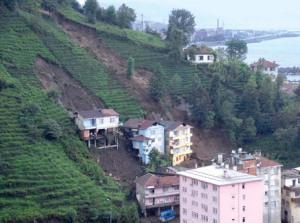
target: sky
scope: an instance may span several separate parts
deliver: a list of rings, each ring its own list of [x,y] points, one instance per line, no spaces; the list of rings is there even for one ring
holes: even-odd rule
[[[288,0],[284,1],[280,0],[207,0],[127,0],[114,0],[110,1],[106,0],[98,0],[100,6],[106,8],[110,5],[113,5],[117,8],[123,3],[134,9],[137,16],[137,20],[141,20],[142,16],[144,21],[155,21],[167,24],[169,15],[173,9],[185,9],[191,12],[195,16],[196,28],[216,28],[218,18],[220,27],[224,26],[225,29],[245,29],[268,30],[285,30],[300,31],[300,0]],[[82,4],[84,4],[85,0],[77,0]]]

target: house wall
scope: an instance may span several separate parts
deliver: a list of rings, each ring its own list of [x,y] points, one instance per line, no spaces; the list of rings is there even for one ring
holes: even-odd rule
[[[295,177],[291,178],[287,178],[282,180],[282,192],[281,196],[282,200],[282,205],[281,218],[283,222],[287,222],[300,223],[300,188],[299,188],[298,177]],[[295,186],[293,189],[293,180],[295,181]],[[286,189],[285,189],[284,186],[290,187]],[[297,199],[297,201],[293,201],[292,199]],[[298,189],[294,189],[296,187]]]
[[[262,177],[264,182],[263,199],[263,206],[264,204],[263,213],[263,222],[266,223],[281,223],[281,167],[279,166],[273,166],[269,167],[258,167],[257,172],[257,176],[258,176]]]
[[[214,185],[196,180],[197,184],[190,177],[180,176],[180,223],[216,222],[218,223],[239,222],[243,222],[243,217],[245,218],[245,222],[263,223],[262,189],[263,188],[262,181],[257,181],[244,183],[224,185]]]
[[[278,73],[278,67],[273,68],[269,67],[265,67],[263,73],[276,77],[277,77]]]
[[[214,59],[214,55],[212,54],[198,54],[196,55],[195,56],[195,61],[191,61],[190,56],[188,54],[187,56],[187,60],[188,60],[194,63],[198,63],[196,64],[203,63],[213,63]]]
[[[145,189],[145,206],[146,208],[150,208],[155,205],[159,205],[160,207],[173,205],[177,202],[176,197],[178,198],[178,202],[179,200],[179,187],[177,190],[175,187],[171,186],[168,186],[164,187],[157,187],[153,189]]]
[[[155,139],[151,142],[150,149],[147,150],[149,151],[145,156],[143,160],[144,160],[143,162],[147,164],[148,162],[149,164],[149,154],[153,147],[157,148],[160,152],[161,154],[165,154],[165,148],[164,141],[165,143],[164,128],[162,125],[154,125],[156,126],[152,126],[144,130],[139,130],[139,135],[145,135],[143,136],[153,139]]]
[[[85,119],[78,115],[78,119],[77,124],[78,122],[78,128],[82,130],[85,129],[102,129],[117,128],[119,125],[119,118],[118,116],[114,116],[98,118],[91,118]]]
[[[192,143],[191,136],[192,138],[191,128],[185,127],[187,128],[182,129],[182,127],[174,130],[175,131],[170,131],[166,133],[168,136],[166,141],[168,149],[168,153],[172,154],[172,165],[175,166],[181,163],[187,159],[192,152],[191,147]],[[177,134],[174,133],[177,132]]]
[[[143,186],[137,183],[136,184],[136,198],[142,210],[145,212],[145,190]]]

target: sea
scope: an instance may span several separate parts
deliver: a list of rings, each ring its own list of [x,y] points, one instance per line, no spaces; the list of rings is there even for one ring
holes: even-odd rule
[[[249,64],[255,62],[260,58],[264,58],[270,61],[274,61],[282,67],[300,67],[300,37],[289,37],[285,38],[281,38],[272,40],[268,40],[256,43],[247,43],[248,49],[247,57],[245,62]]]

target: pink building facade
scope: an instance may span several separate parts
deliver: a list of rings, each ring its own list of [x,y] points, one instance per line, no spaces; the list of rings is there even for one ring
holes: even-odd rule
[[[263,223],[263,180],[259,177],[227,169],[220,166],[208,166],[206,167],[179,172],[180,178],[180,223],[198,223],[202,222],[215,223],[240,223],[244,222],[253,223]]]
[[[177,209],[179,202],[179,176],[175,175],[176,176],[160,176],[149,173],[136,179],[136,197],[143,212],[145,217],[146,216],[151,213],[156,213],[158,216],[162,210],[167,209]]]

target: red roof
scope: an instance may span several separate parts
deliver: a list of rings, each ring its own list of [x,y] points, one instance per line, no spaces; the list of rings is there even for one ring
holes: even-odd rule
[[[169,185],[179,185],[179,176],[159,176],[149,173],[146,174],[136,179],[136,183],[137,183],[145,187],[151,186],[156,187],[163,187]]]
[[[264,59],[259,59],[259,61],[257,62],[252,63],[250,66],[253,67],[263,66],[264,67],[278,67],[279,65],[274,62],[269,61]]]
[[[261,163],[261,167],[265,167],[278,166],[282,166],[280,163],[270,160],[264,157],[260,157]]]
[[[151,138],[146,137],[142,135],[139,135],[135,136],[129,139],[133,141],[138,141],[142,142],[152,140]]]

